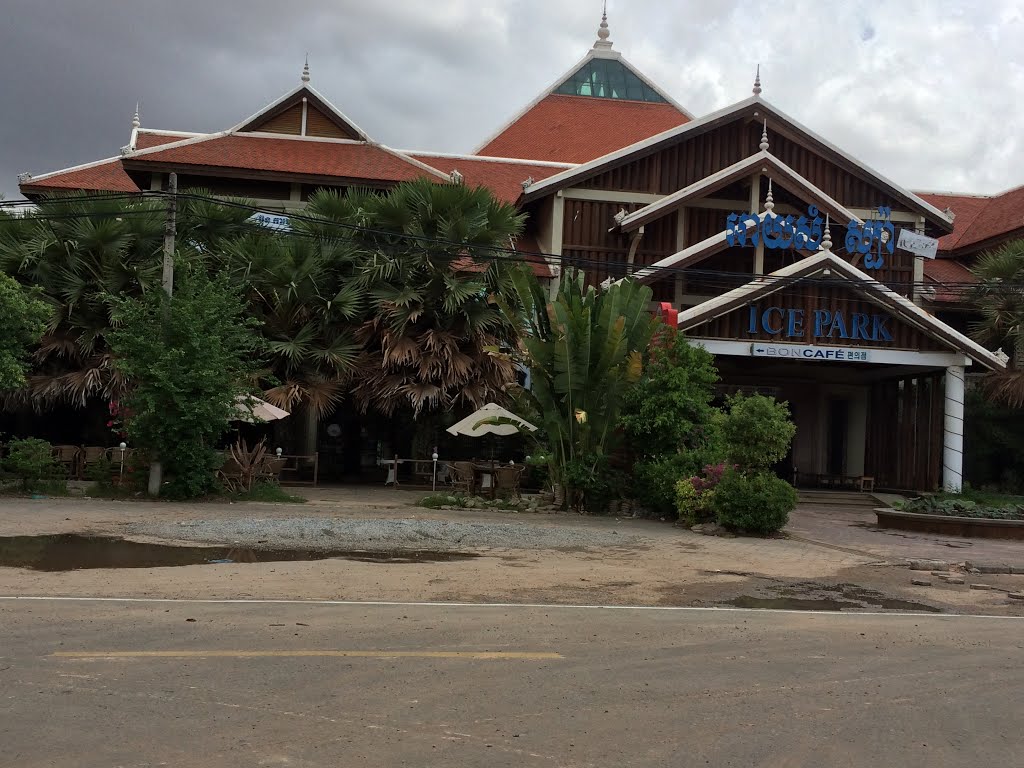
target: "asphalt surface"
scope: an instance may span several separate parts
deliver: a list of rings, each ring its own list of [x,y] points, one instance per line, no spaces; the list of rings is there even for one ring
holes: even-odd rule
[[[744,611],[599,609],[412,605],[0,600],[0,766],[132,766],[585,766],[981,766],[1018,766],[1024,747],[1019,708],[1023,678],[1024,620],[959,616],[836,614]]]

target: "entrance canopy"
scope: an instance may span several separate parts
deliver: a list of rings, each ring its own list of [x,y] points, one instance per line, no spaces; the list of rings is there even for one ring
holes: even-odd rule
[[[678,314],[678,329],[689,332],[713,353],[787,357],[811,360],[852,361],[905,364],[963,365],[973,361],[992,371],[1006,370],[1006,358],[988,350],[828,250],[812,255]],[[956,360],[949,353],[967,358]]]

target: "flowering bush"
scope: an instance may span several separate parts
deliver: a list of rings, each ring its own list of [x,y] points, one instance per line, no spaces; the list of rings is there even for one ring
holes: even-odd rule
[[[678,481],[675,488],[676,508],[680,519],[688,524],[692,524],[713,516],[712,503],[715,490],[721,481],[724,474],[730,467],[724,463],[705,466],[700,475]]]

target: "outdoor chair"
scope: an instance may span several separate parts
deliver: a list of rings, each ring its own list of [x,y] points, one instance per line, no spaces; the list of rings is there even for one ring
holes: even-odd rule
[[[227,457],[221,468],[217,471],[216,476],[229,492],[237,493],[246,490],[244,486],[242,466],[233,458]]]
[[[474,465],[470,462],[453,462],[450,464],[452,477],[452,487],[454,491],[462,491],[471,496],[475,491]]]
[[[77,446],[71,445],[57,445],[53,447],[52,455],[55,459],[64,466],[67,477],[73,478],[78,476],[79,468],[79,458],[82,450]]]
[[[85,475],[89,466],[105,459],[107,455],[107,449],[100,446],[87,446],[82,448],[79,457],[79,462],[78,473],[79,479],[85,479]]]
[[[520,494],[520,480],[525,468],[521,466],[500,466],[495,468],[494,472],[495,480],[495,491],[497,495],[502,496],[508,495],[514,498],[519,498]]]
[[[274,457],[265,461],[256,479],[261,480],[267,480],[279,484],[282,471],[287,463],[287,459]]]

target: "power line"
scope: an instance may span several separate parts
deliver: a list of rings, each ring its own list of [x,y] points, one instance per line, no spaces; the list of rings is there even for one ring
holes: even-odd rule
[[[529,264],[565,266],[605,272],[611,276],[625,277],[650,268],[647,264],[628,265],[622,262],[571,255],[522,250],[509,247],[471,243],[370,227],[256,205],[189,192],[180,192],[176,198],[210,203],[221,207],[242,210],[252,214],[276,215],[317,226],[335,227],[350,232],[407,240],[425,245],[451,247],[469,251],[466,257],[487,260],[506,260]],[[656,281],[684,275],[711,287],[728,285],[735,287],[755,279],[765,281],[794,279],[772,274],[667,266],[657,268]],[[131,208],[118,211],[47,213],[22,216],[0,222],[62,221],[79,218],[161,217],[161,209]],[[229,222],[191,210],[183,210],[183,218],[237,227],[242,231],[263,236],[324,240],[323,234],[298,230],[276,230],[247,222]],[[149,191],[138,194],[85,195],[52,198],[41,205],[102,201],[139,200],[168,197],[164,192]],[[973,282],[889,281],[883,283],[893,289],[933,288],[949,291],[974,289],[978,284]],[[807,276],[796,280],[821,285],[849,286],[849,280]],[[408,253],[395,244],[375,243],[374,247],[385,254],[400,256]],[[0,205],[0,209],[20,205],[38,205],[27,200]],[[1001,285],[1008,288],[1018,286],[1016,282],[1004,281]]]

